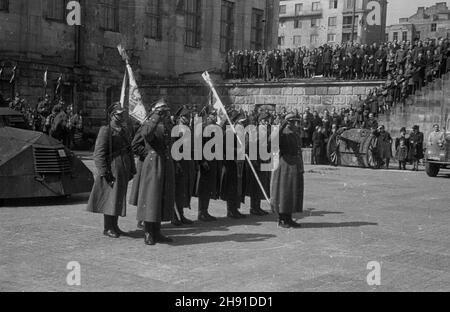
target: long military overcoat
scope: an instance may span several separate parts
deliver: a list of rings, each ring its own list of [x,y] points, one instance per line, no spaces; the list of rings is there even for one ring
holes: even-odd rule
[[[272,175],[271,190],[272,210],[279,214],[290,214],[299,212],[303,212],[304,178],[304,166],[301,147],[301,139],[296,128],[288,125],[283,127],[280,132],[280,152],[279,163]]]
[[[148,153],[145,142],[144,138],[141,133],[141,128],[139,128],[132,142],[131,146],[133,154],[137,157],[136,164],[136,170],[137,172],[133,180],[131,192],[129,198],[129,204],[135,206],[138,204],[139,190],[141,178],[143,164],[146,157]]]
[[[165,123],[158,114],[155,114],[142,126],[141,133],[144,138],[148,154],[145,159],[142,168],[141,178],[139,188],[139,196],[137,214],[137,221],[153,222],[171,221],[174,213],[175,183],[175,179],[174,162],[171,155],[171,127],[169,123]]]
[[[96,142],[94,153],[94,158],[97,174],[91,194],[88,202],[87,211],[113,216],[126,216],[126,200],[128,184],[136,172],[135,164],[130,145],[130,136],[126,128],[118,129],[109,126],[105,126],[100,129]],[[104,177],[109,171],[115,179],[113,187],[108,184]]]

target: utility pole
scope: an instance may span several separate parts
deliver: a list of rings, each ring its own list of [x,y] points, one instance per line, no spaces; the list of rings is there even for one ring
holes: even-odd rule
[[[354,41],[354,37],[355,23],[356,7],[356,1],[358,0],[353,0],[353,8],[352,25],[352,29],[351,40],[353,46]]]

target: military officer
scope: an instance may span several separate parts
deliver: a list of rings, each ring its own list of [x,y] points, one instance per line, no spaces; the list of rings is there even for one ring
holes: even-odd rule
[[[219,192],[220,172],[220,161],[215,159],[211,160],[207,160],[204,158],[198,162],[196,175],[195,194],[198,198],[198,220],[204,222],[212,222],[218,220],[215,218],[208,213],[209,205],[211,199],[218,199]],[[216,122],[217,118],[215,112],[211,111],[205,115],[207,115],[203,123],[203,128],[208,127],[219,127]],[[203,147],[207,141],[205,137],[203,140]]]
[[[264,216],[269,213],[261,209],[261,201],[266,199],[262,191],[257,180],[248,163],[245,163],[247,182],[246,191],[246,195],[250,197],[250,214],[258,216]],[[263,187],[266,195],[270,197],[270,187],[271,171],[262,171],[260,166],[264,163],[270,163],[270,160],[266,161],[262,161],[259,152],[259,144],[257,144],[258,148],[258,160],[252,160],[252,164]],[[270,150],[270,123],[271,115],[267,112],[261,112],[258,116],[258,135],[259,136],[262,130],[267,137],[267,145],[266,149]],[[257,142],[260,138],[258,137]]]
[[[184,159],[175,162],[175,203],[178,215],[174,214],[174,218],[171,223],[176,226],[187,225],[193,224],[193,222],[184,216],[184,208],[191,208],[191,199],[193,195],[195,180],[195,163],[191,152],[191,159]],[[176,121],[179,125],[189,127],[190,121],[191,111],[185,107],[183,107],[177,112]]]
[[[165,236],[161,233],[161,221],[172,221],[174,210],[175,184],[175,178],[174,163],[171,154],[171,133],[172,125],[170,117],[170,109],[163,98],[153,105],[153,110],[151,115],[147,121],[142,126],[141,133],[144,139],[148,153],[143,163],[139,191],[137,214],[137,220],[144,222],[145,242],[146,245],[154,245],[157,243],[171,243],[172,239]]]
[[[125,125],[124,111],[118,101],[112,105],[109,110],[110,119],[110,125],[101,127],[95,144],[94,157],[95,165],[98,173],[88,203],[87,210],[91,212],[104,214],[104,235],[113,238],[117,238],[125,233],[121,231],[118,225],[118,217],[126,217],[126,199],[128,183],[133,177],[136,172],[135,164],[130,145],[131,136]]]
[[[244,168],[245,160],[237,160],[238,151],[241,147],[237,141],[236,136],[233,149],[234,155],[234,160],[229,160],[225,157],[222,168],[220,190],[220,198],[227,202],[227,217],[234,219],[241,219],[247,217],[239,212],[241,203],[245,203],[245,173]],[[244,126],[246,119],[244,115],[237,111],[232,111],[230,115],[231,122],[235,123],[235,127],[240,126],[238,125]],[[233,148],[227,144],[224,150],[225,154],[228,148]],[[226,137],[223,141],[226,142]]]
[[[303,212],[304,178],[304,167],[301,146],[301,139],[295,124],[297,120],[295,114],[287,114],[284,124],[280,128],[279,164],[273,173],[271,186],[272,208],[279,216],[279,226],[283,228],[299,228],[300,224],[296,223],[292,218],[293,213]]]

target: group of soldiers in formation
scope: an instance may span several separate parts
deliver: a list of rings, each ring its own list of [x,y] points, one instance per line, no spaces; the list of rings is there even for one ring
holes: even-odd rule
[[[240,219],[247,217],[239,211],[247,196],[250,196],[250,214],[257,216],[263,216],[269,214],[261,208],[261,201],[269,197],[271,209],[279,216],[279,226],[283,228],[297,228],[301,226],[292,219],[292,214],[303,211],[304,172],[300,132],[296,125],[300,120],[294,112],[286,114],[279,128],[279,164],[273,172],[261,170],[262,161],[260,157],[252,161],[258,180],[248,163],[237,158],[237,136],[234,147],[224,146],[224,156],[227,148],[233,148],[234,160],[186,160],[175,161],[171,154],[171,147],[174,141],[170,134],[175,125],[184,125],[190,128],[193,112],[186,106],[179,110],[175,116],[171,116],[170,110],[164,99],[153,104],[150,115],[132,137],[131,132],[126,125],[127,117],[119,103],[115,103],[109,110],[111,119],[110,124],[101,128],[95,146],[94,157],[97,174],[86,210],[104,215],[104,235],[115,239],[126,234],[118,227],[118,218],[126,216],[128,182],[133,181],[132,189],[128,203],[137,207],[137,215],[138,227],[143,228],[145,235],[145,244],[170,243],[172,239],[163,235],[161,231],[161,222],[171,222],[176,226],[193,224],[184,216],[184,209],[191,208],[191,197],[198,197],[198,220],[202,222],[213,222],[218,220],[209,213],[210,200],[220,200],[226,201],[227,218]],[[202,127],[226,127],[229,122],[220,122],[216,112],[212,109],[202,111]],[[250,122],[248,116],[236,109],[229,109],[228,114],[232,124],[246,126]],[[267,111],[261,110],[253,121],[258,125],[269,125],[273,117]],[[267,130],[266,136],[270,137],[270,127],[262,127]],[[207,144],[207,140],[203,138],[203,145]]]
[[[433,40],[399,41],[368,45],[351,42],[333,46],[325,44],[318,48],[310,49],[303,47],[293,49],[265,51],[230,50],[222,63],[222,74],[225,79],[263,79],[267,81],[277,81],[281,78],[308,78],[319,76],[348,80],[357,79],[384,79],[391,74],[395,79],[399,76],[409,76],[417,87],[441,73],[446,72],[449,65],[447,61],[450,51],[450,44],[448,38],[441,38],[436,44]]]
[[[66,146],[70,148],[74,147],[83,140],[84,132],[83,111],[74,112],[73,107],[65,104],[63,100],[59,99],[52,100],[48,94],[43,98],[39,98],[37,105],[33,108],[27,104],[25,100],[21,98],[20,94],[16,93],[14,100],[8,99],[4,100],[0,93],[0,97],[4,103],[0,106],[6,106],[23,114],[28,128],[33,131],[42,132],[56,139],[61,142]]]

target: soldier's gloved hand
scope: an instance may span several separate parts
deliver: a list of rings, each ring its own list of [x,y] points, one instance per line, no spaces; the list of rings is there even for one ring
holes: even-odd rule
[[[110,187],[114,187],[115,182],[116,180],[114,176],[113,176],[111,172],[109,172],[104,176],[103,177],[105,180],[110,186]]]

